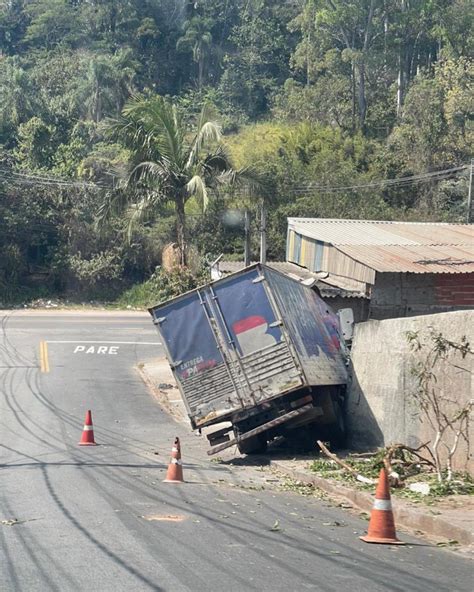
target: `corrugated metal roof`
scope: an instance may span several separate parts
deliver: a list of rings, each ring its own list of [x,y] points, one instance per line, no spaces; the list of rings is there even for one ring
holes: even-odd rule
[[[474,225],[435,223],[415,223],[320,219],[288,218],[289,227],[299,234],[330,245],[354,260],[378,272],[447,273],[465,273],[474,272]]]
[[[288,226],[303,235],[335,245],[469,245],[474,246],[474,224],[423,223],[355,220],[329,219],[299,218],[288,218]]]
[[[474,272],[474,246],[470,248],[448,245],[435,245],[431,246],[425,245],[396,246],[392,245],[384,246],[349,246],[341,245],[336,248],[352,258],[379,272],[441,273],[465,273]]]
[[[368,298],[364,290],[358,290],[352,289],[345,283],[338,282],[338,279],[331,276],[322,278],[316,273],[311,272],[304,268],[290,262],[271,261],[266,264],[267,266],[301,281],[311,279],[316,280],[316,284],[323,298],[339,296],[345,298],[353,297],[354,298]],[[240,262],[220,260],[219,265],[219,270],[224,274],[237,272],[244,268],[244,263]]]

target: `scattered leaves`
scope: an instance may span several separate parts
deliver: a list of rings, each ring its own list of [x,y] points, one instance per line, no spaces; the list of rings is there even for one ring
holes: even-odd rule
[[[274,524],[269,530],[272,532],[280,531],[281,529],[279,524],[279,520],[276,520]]]

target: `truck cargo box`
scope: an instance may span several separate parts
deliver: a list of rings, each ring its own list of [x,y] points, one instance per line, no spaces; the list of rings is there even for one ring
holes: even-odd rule
[[[257,264],[162,304],[149,309],[163,342],[169,362],[179,387],[193,427],[200,427],[231,419],[240,411],[258,406],[300,388],[346,384],[347,372],[345,351],[342,347],[337,317],[314,290],[266,266]]]

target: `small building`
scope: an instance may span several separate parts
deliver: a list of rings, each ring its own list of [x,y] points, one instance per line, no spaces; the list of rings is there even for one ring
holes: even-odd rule
[[[329,219],[288,218],[287,262],[316,275],[329,285],[349,293],[361,295],[368,299],[365,319],[356,314],[356,320],[392,318],[474,308],[474,224],[422,223]]]

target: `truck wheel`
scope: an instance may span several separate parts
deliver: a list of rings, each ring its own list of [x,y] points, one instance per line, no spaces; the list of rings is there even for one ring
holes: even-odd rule
[[[261,435],[257,435],[242,441],[237,445],[240,453],[245,454],[258,454],[265,453],[267,449],[267,441],[265,437]]]

